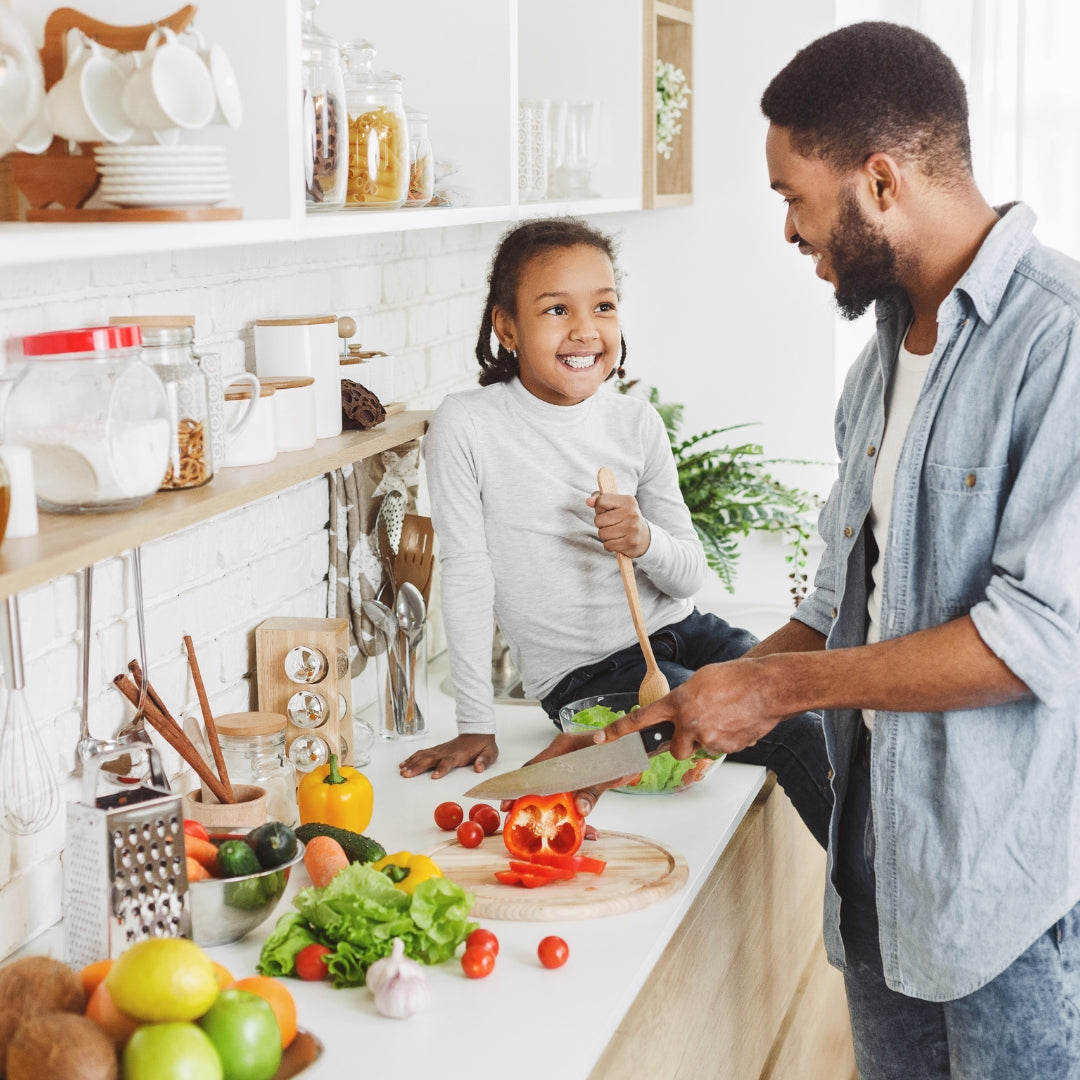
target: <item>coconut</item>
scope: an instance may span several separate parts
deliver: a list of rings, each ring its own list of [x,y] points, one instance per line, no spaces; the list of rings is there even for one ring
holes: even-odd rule
[[[0,1077],[4,1074],[8,1045],[23,1019],[58,1012],[83,1013],[86,1004],[85,995],[78,974],[60,961],[44,956],[31,956],[16,960],[0,968]]]
[[[117,1080],[119,1069],[116,1050],[111,1040],[88,1018],[74,1013],[56,1012],[27,1017],[18,1027],[7,1048],[6,1067],[8,1080],[39,1080],[43,1077],[62,1077],[66,1080]]]

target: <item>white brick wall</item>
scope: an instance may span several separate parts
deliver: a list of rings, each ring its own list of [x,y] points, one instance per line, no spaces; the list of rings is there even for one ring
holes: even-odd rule
[[[475,383],[474,343],[485,291],[487,266],[500,226],[465,227],[283,245],[107,258],[0,271],[0,336],[10,357],[13,339],[28,333],[102,323],[112,315],[182,313],[196,315],[196,349],[220,352],[226,373],[255,368],[251,324],[260,316],[322,312],[354,316],[359,330],[353,341],[395,354],[397,395],[414,408],[433,408],[449,390]],[[145,546],[141,552],[146,619],[147,666],[154,684],[175,715],[199,711],[182,646],[183,634],[192,635],[213,711],[224,712],[256,708],[254,627],[267,616],[326,616],[328,486],[322,477]],[[78,576],[66,576],[19,595],[27,688],[40,729],[58,765],[65,800],[79,796],[72,768],[81,720],[81,619]],[[107,739],[126,721],[131,710],[110,682],[138,652],[130,552],[94,566],[89,709],[90,734]],[[13,838],[0,830],[0,958],[60,918],[63,813],[46,830],[29,838]],[[354,684],[354,703],[374,700],[373,664]],[[179,757],[157,737],[170,773],[179,774]]]

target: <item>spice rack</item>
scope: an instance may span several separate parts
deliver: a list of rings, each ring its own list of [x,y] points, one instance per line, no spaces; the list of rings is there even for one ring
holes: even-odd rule
[[[644,0],[643,189],[642,204],[645,209],[690,205],[693,201],[692,167],[693,147],[692,129],[693,95],[681,117],[682,130],[673,143],[670,158],[664,158],[656,152],[656,125],[654,108],[655,66],[657,59],[668,61],[683,71],[692,90],[693,86],[693,19],[692,0]]]

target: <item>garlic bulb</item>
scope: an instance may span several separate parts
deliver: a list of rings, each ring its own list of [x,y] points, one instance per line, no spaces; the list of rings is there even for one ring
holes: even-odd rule
[[[404,956],[404,944],[401,938],[394,938],[391,955],[372,963],[366,972],[366,984],[373,995],[376,1009],[379,1014],[391,1018],[404,1019],[424,1009],[430,1001],[430,991],[421,967],[417,962]]]

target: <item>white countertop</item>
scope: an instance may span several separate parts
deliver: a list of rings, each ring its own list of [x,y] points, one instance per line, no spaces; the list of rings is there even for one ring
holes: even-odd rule
[[[403,1022],[377,1016],[367,988],[334,990],[327,984],[287,980],[298,1004],[300,1024],[322,1040],[325,1053],[301,1075],[307,1080],[346,1076],[389,1078],[420,1063],[449,1077],[469,1075],[470,1080],[577,1078],[587,1077],[765,780],[764,768],[723,762],[695,788],[669,797],[606,793],[589,819],[596,827],[647,836],[688,859],[688,886],[669,898],[638,911],[583,920],[539,923],[479,920],[499,936],[500,950],[494,972],[482,980],[467,980],[456,960],[424,970],[432,991],[428,1010]],[[424,742],[378,740],[364,769],[375,789],[375,814],[367,832],[388,850],[428,851],[451,836],[434,825],[433,808],[443,800],[460,800],[467,811],[472,802],[461,795],[478,780],[472,771],[457,770],[437,782],[427,775],[406,780],[399,777],[396,764]],[[501,754],[492,774],[518,766],[546,745],[556,730],[539,706],[513,704],[496,708]],[[309,883],[300,865],[275,915],[240,943],[207,951],[238,978],[254,972],[261,944],[296,889]],[[445,661],[431,665],[428,742],[442,741],[454,734],[451,700],[439,691]],[[565,938],[571,954],[564,968],[547,971],[537,961],[536,946],[549,933]]]

